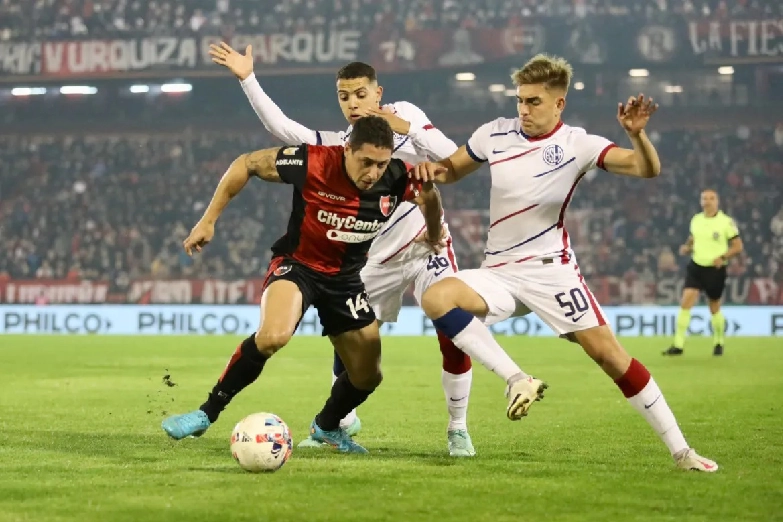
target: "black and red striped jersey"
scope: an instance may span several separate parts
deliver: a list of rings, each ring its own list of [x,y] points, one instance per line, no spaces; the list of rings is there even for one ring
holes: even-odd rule
[[[302,145],[281,148],[277,154],[276,167],[282,181],[294,186],[292,209],[286,234],[273,244],[272,251],[274,256],[287,256],[321,273],[329,275],[358,272],[363,268],[372,242],[400,202],[413,200],[418,195],[421,183],[408,177],[408,166],[401,160],[393,159],[380,179],[373,187],[364,191],[358,189],[345,171],[343,146]]]

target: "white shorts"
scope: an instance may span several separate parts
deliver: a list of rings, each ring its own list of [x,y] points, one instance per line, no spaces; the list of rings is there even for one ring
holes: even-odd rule
[[[482,268],[462,271],[454,275],[476,291],[488,305],[489,312],[484,321],[488,326],[512,317],[526,315],[532,311],[558,335],[565,334],[607,324],[604,314],[592,293],[587,286],[574,259],[563,265],[558,257],[545,263],[540,259],[508,264],[495,268]]]
[[[403,296],[409,285],[413,282],[415,299],[420,305],[422,295],[427,288],[436,282],[457,273],[457,263],[450,240],[447,247],[438,254],[433,253],[425,257],[410,258],[404,261],[391,262],[384,264],[380,264],[369,261],[362,271],[361,276],[370,299],[370,303],[378,319],[383,322],[391,323],[396,322],[403,300]]]

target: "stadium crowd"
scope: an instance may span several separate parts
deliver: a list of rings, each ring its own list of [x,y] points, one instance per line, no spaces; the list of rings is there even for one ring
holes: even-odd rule
[[[222,172],[235,156],[249,149],[276,145],[265,135],[179,134],[38,138],[0,137],[0,274],[14,278],[79,277],[114,281],[118,287],[135,277],[257,277],[263,274],[273,240],[283,233],[290,206],[290,187],[256,181],[234,201],[218,226],[216,239],[202,255],[190,260],[182,251],[181,243],[207,203]],[[568,228],[576,247],[582,270],[588,278],[602,275],[650,277],[676,273],[685,260],[677,255],[677,247],[687,238],[689,218],[698,210],[698,194],[703,187],[715,187],[723,197],[723,209],[738,221],[747,253],[731,265],[731,273],[780,278],[783,271],[783,129],[739,129],[728,132],[675,131],[652,135],[663,157],[664,174],[655,181],[626,180],[600,171],[590,173],[580,186],[569,210]],[[487,217],[488,182],[485,171],[442,190],[461,267],[476,267],[481,260]],[[460,144],[467,136],[453,136]]]
[[[370,30],[378,24],[396,24],[407,29],[462,26],[504,26],[522,18],[537,16],[579,17],[594,16],[613,16],[654,18],[662,15],[715,17],[748,15],[766,17],[779,16],[783,11],[783,3],[775,0],[476,0],[472,2],[423,0],[191,0],[185,2],[171,0],[0,0],[0,40],[23,40],[33,38],[74,38],[212,33],[223,34],[233,31],[285,31],[331,29]]]

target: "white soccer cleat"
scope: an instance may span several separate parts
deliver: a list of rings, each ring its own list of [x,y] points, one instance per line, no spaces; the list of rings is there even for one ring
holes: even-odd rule
[[[509,404],[507,410],[507,416],[511,421],[519,420],[527,415],[528,411],[534,402],[542,399],[544,390],[548,388],[547,384],[540,380],[530,376],[526,378],[515,382],[506,389],[506,396],[509,400]]]
[[[692,448],[688,448],[677,453],[674,457],[678,468],[686,470],[693,470],[707,472],[716,472],[719,468],[718,463],[698,455]]]

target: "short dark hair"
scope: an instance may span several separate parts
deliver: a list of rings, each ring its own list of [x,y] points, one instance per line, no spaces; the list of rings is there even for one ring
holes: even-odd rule
[[[389,123],[383,118],[376,116],[365,116],[357,120],[354,124],[349,138],[348,143],[352,150],[356,151],[365,144],[369,144],[380,148],[384,148],[392,150],[394,147],[394,134]]]
[[[371,65],[361,62],[352,62],[339,69],[336,76],[338,80],[342,79],[345,80],[361,78],[366,78],[371,82],[377,82],[377,75],[375,70]]]

